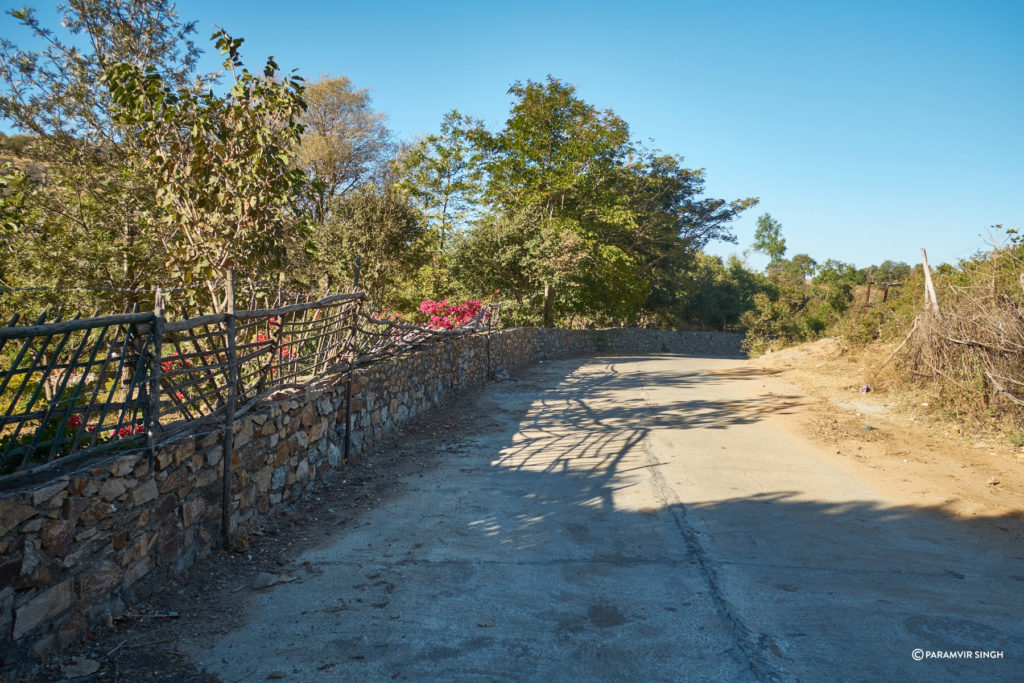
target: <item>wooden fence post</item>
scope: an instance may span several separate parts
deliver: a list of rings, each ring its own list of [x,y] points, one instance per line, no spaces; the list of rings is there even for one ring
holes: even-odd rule
[[[933,314],[939,314],[940,310],[932,278],[931,270],[929,266],[925,249],[921,247],[922,262],[925,281],[924,306],[925,310]]]
[[[226,323],[228,375],[228,391],[224,427],[223,445],[221,541],[225,549],[230,549],[230,532],[232,497],[231,491],[232,477],[233,432],[237,395],[239,369],[237,362],[234,274],[232,269],[228,273],[226,287]]]
[[[147,447],[149,454],[149,465],[152,470],[159,428],[162,361],[162,341],[165,318],[165,299],[161,290],[158,286],[154,293],[154,315],[152,325],[152,339],[148,404],[147,437]]]
[[[353,349],[349,348],[350,361],[345,384],[345,429],[343,461],[346,465],[349,461],[351,445],[351,386],[355,353]],[[352,327],[349,337],[350,344],[355,340],[358,323],[358,315],[362,305],[361,300],[356,302],[356,313],[353,317]],[[361,258],[357,255],[355,261],[355,270],[353,288],[353,292],[358,292],[360,277]]]

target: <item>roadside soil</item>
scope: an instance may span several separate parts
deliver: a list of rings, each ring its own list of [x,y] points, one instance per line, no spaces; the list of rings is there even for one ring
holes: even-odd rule
[[[878,368],[891,350],[884,346],[852,351],[835,337],[767,354],[748,363],[764,375],[763,385],[780,394],[797,390],[808,399],[779,421],[791,432],[826,449],[855,473],[902,505],[938,507],[946,514],[961,519],[984,519],[1017,538],[1022,538],[1020,522],[1024,522],[1024,449],[1014,447],[993,430],[985,432],[970,430],[952,418],[937,411],[922,394],[895,389]]]
[[[363,512],[397,495],[444,457],[453,434],[487,427],[488,417],[466,409],[474,403],[470,394],[457,405],[425,414],[293,505],[282,507],[228,551],[216,551],[144,603],[131,606],[126,614],[93,633],[83,644],[35,667],[24,680],[65,681],[85,659],[97,662],[100,668],[80,681],[221,681],[195,669],[178,649],[180,643],[227,634],[245,617],[245,595],[320,570],[295,563],[304,551],[322,546],[341,529],[361,527]],[[812,444],[901,505],[936,508],[951,516],[993,526],[1006,534],[1007,541],[1024,539],[1024,453],[993,436],[973,436],[910,394],[897,394],[875,379],[872,372],[881,354],[848,352],[837,340],[828,339],[763,356],[724,373],[755,374],[770,392],[783,396],[799,395],[806,398],[774,418],[780,427]],[[871,392],[859,392],[865,384],[872,384]]]

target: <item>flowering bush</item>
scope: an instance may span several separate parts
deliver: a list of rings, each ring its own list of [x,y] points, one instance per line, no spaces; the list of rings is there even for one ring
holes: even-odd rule
[[[451,303],[447,299],[440,301],[423,300],[420,305],[420,311],[430,316],[426,326],[436,329],[454,329],[462,326],[473,320],[483,308],[481,300],[469,300],[462,303]]]
[[[83,422],[79,415],[73,414],[65,420],[59,417],[52,417],[40,426],[16,437],[11,433],[0,438],[0,452],[5,454],[0,465],[0,474],[9,474],[15,471],[24,458],[36,464],[46,462],[49,453],[55,448],[54,456],[58,459],[75,452],[112,441],[145,435],[146,430],[143,422],[137,422],[114,429],[100,431],[97,425],[85,425],[82,432]],[[134,440],[125,442],[124,447],[129,448],[136,442]]]

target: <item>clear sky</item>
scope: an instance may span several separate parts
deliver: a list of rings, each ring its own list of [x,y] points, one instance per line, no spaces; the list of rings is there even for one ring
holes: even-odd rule
[[[513,81],[553,76],[574,84],[586,102],[613,110],[630,123],[634,136],[706,170],[708,194],[726,199],[758,195],[762,203],[733,225],[740,245],[716,244],[708,250],[724,256],[750,246],[757,215],[767,211],[782,224],[790,254],[805,252],[816,259],[839,258],[862,267],[888,259],[917,263],[922,245],[933,262],[953,262],[985,247],[987,226],[997,223],[1024,228],[1024,1],[953,2],[789,1],[637,1],[397,2],[293,2],[182,0],[177,7],[183,18],[197,20],[202,44],[217,23],[246,41],[242,54],[253,68],[272,53],[284,69],[297,68],[307,79],[326,74],[348,76],[357,87],[370,89],[375,107],[387,113],[392,129],[403,139],[433,132],[446,111],[454,108],[483,119],[493,129],[503,124],[511,98],[505,92]],[[219,61],[210,53],[205,65],[212,70]],[[767,260],[754,256],[749,263],[759,268]],[[6,17],[0,27],[5,35],[13,23]]]

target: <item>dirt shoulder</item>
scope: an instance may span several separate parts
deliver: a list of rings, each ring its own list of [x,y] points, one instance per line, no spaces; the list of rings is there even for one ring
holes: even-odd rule
[[[1024,536],[1024,450],[1010,445],[995,433],[970,432],[950,417],[938,413],[921,395],[893,390],[876,370],[887,353],[883,347],[854,351],[832,338],[772,353],[750,361],[750,366],[763,374],[763,386],[778,394],[796,391],[809,399],[779,420],[786,429],[832,454],[855,475],[870,483],[901,505],[937,508],[954,518],[985,520],[1018,539]],[[871,391],[860,390],[870,384]]]

